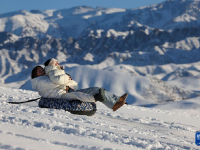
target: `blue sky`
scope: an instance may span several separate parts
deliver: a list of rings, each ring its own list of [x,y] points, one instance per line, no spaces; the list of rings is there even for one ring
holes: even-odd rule
[[[101,7],[105,7],[124,8],[134,8],[147,5],[156,4],[164,1],[166,0],[0,0],[0,14],[4,13],[18,10],[22,10],[24,9],[28,11],[35,9],[41,10],[54,9],[60,9],[69,8],[77,6],[83,6],[81,5],[89,6],[94,8],[98,6]]]

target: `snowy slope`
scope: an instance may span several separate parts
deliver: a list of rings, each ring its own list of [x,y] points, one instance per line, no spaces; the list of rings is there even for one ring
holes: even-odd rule
[[[116,112],[113,112],[100,103],[97,103],[97,113],[92,117],[73,115],[62,110],[58,110],[42,109],[37,107],[37,102],[33,102],[19,105],[12,105],[5,102],[10,101],[14,101],[25,100],[38,97],[37,92],[8,88],[0,87],[0,148],[3,149],[78,149],[108,149],[112,150],[117,149],[123,150],[134,149],[199,149],[195,144],[194,136],[196,131],[199,130],[199,125],[200,121],[199,110],[195,110],[188,107],[186,111],[176,110],[164,110],[152,108],[147,108],[135,106],[124,106]]]
[[[83,6],[60,10],[33,10],[29,12],[23,10],[0,15],[0,149],[91,149],[101,149],[105,150],[120,149],[200,149],[194,143],[195,132],[199,129],[200,117],[199,112],[200,104],[199,100],[200,94],[200,55],[199,51],[200,45],[200,31],[199,27],[200,5],[199,0],[168,0],[160,4],[132,9],[104,8],[99,7],[95,8]],[[39,97],[38,93],[31,88],[30,74],[34,66],[41,65],[49,58],[56,58],[64,67],[66,72],[70,74],[74,80],[78,82],[80,88],[95,87],[102,87],[118,96],[128,92],[127,102],[131,105],[124,106],[116,112],[113,112],[100,103],[97,103],[97,113],[91,117],[73,115],[62,110],[39,109],[36,102],[20,105],[12,105],[6,102],[11,101],[22,101]]]

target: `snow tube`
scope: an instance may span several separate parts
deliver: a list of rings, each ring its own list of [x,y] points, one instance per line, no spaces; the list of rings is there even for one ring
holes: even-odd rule
[[[64,99],[60,99],[46,98],[41,98],[38,104],[40,108],[47,108],[58,109],[62,109],[66,111],[68,111],[73,114],[81,115],[85,115],[90,116],[94,115],[96,111],[96,104],[93,102],[82,102],[78,100],[68,101]]]

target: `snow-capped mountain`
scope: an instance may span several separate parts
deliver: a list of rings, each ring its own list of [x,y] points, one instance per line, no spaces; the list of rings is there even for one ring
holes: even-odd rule
[[[151,29],[157,28],[158,29],[169,30],[173,30],[177,28],[184,28],[197,27],[198,29],[199,23],[199,10],[200,2],[197,0],[168,0],[160,4],[132,9],[103,8],[99,7],[95,8],[84,6],[76,7],[68,9],[58,10],[48,10],[44,11],[34,10],[28,12],[24,10],[3,14],[0,15],[0,31],[5,32],[12,33],[18,36],[23,37],[27,36],[38,37],[42,38],[47,35],[51,37],[57,38],[61,37],[66,38],[70,37],[77,38],[86,30],[103,32],[101,30],[106,32],[111,29],[115,30],[116,32],[123,31],[123,32],[132,30],[134,31],[142,27],[147,30],[146,33]]]
[[[199,66],[200,54],[199,50],[200,46],[199,40],[200,34],[199,21],[200,11],[200,2],[197,0],[168,0],[162,3],[154,5],[132,9],[104,8],[100,7],[94,8],[83,6],[60,10],[47,10],[45,11],[33,10],[29,12],[24,10],[2,14],[0,16],[0,84],[5,86],[30,89],[30,72],[35,65],[41,65],[48,59],[54,57],[69,70],[70,66],[88,65],[94,69],[100,69],[98,73],[103,72],[104,76],[107,71],[111,71],[115,74],[122,72],[134,77],[139,75],[138,80],[148,81],[148,85],[145,92],[138,92],[142,98],[147,97],[155,101],[162,97],[164,101],[168,99],[178,100],[198,96],[195,92],[198,92],[198,86],[195,87],[191,85],[187,88],[183,90],[179,87],[172,88],[171,85],[159,84],[154,87],[150,77],[143,77],[151,75],[157,78],[156,83],[163,83],[159,80],[170,81],[177,81],[176,84],[184,87],[181,79],[185,77],[190,80],[196,80],[196,84],[200,82],[199,77],[200,68]],[[82,89],[88,85],[93,86],[108,86],[103,80],[97,82],[92,82],[93,84],[88,80],[85,85],[81,85]],[[84,73],[89,76],[90,71],[87,66],[83,66],[87,72]],[[175,89],[176,92],[168,92],[169,88]],[[77,73],[80,67],[72,67]],[[142,82],[138,82],[138,87],[145,84]],[[158,97],[150,94],[157,93]],[[109,90],[117,89],[108,87]],[[180,97],[180,92],[185,93]],[[169,96],[176,94],[174,98]],[[134,80],[133,85],[138,81]],[[159,88],[159,93],[155,91]],[[119,83],[123,84],[124,80]],[[133,89],[130,85],[129,88]]]
[[[95,8],[83,6],[60,10],[33,10],[29,12],[24,10],[4,14],[0,14],[0,149],[91,149],[112,149],[148,149],[152,150],[159,149],[200,149],[195,144],[195,135],[199,128],[200,119],[199,110],[200,104],[199,100],[200,92],[200,22],[200,0],[168,0],[159,4],[132,9],[106,8],[99,7]],[[125,105],[114,113],[97,101],[97,111],[95,115],[90,117],[73,115],[68,112],[61,110],[39,108],[37,101],[18,105],[7,104],[8,101],[23,101],[40,97],[36,91],[32,91],[30,77],[33,66],[40,65],[52,57],[57,59],[65,69],[79,84],[79,88],[96,87],[102,87],[119,96],[126,92],[130,95],[126,100],[129,105]]]

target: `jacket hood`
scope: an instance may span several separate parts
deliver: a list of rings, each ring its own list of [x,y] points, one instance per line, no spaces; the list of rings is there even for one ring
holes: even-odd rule
[[[45,73],[47,74],[52,70],[60,69],[57,67],[59,66],[46,66],[45,69]]]
[[[57,62],[57,60],[53,58],[52,58],[49,63],[48,66],[55,66],[55,65]]]

